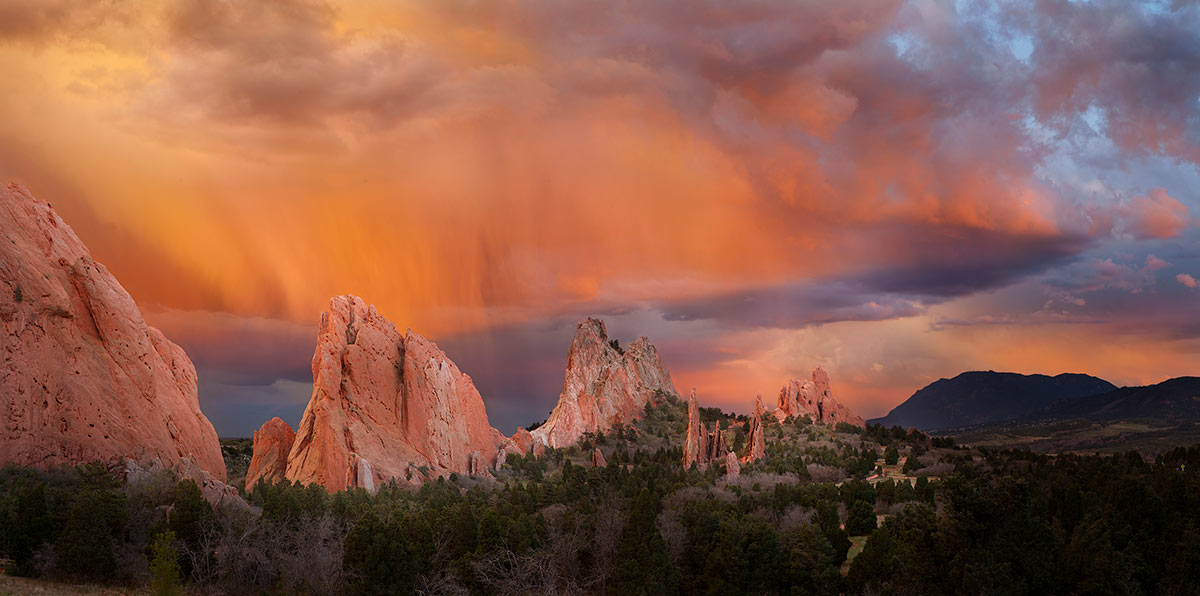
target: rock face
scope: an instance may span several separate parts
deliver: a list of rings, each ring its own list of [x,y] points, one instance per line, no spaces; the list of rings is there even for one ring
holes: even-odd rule
[[[685,470],[690,468],[694,463],[700,470],[706,469],[710,463],[723,460],[727,461],[731,454],[736,461],[736,456],[728,450],[725,434],[721,429],[719,420],[711,433],[707,433],[700,417],[698,402],[693,388],[689,396],[688,405],[688,424],[684,447],[683,466]]]
[[[765,409],[761,399],[761,395],[756,396],[754,415],[750,418],[748,437],[749,452],[744,461],[751,462],[765,457],[765,433],[761,419]]]
[[[468,465],[467,473],[473,476],[484,475],[487,473],[486,464],[482,455],[478,450],[471,453]]]
[[[736,454],[732,452],[728,452],[725,459],[726,467],[726,475],[731,478],[737,478],[740,474],[740,464]]]
[[[774,413],[777,419],[781,422],[789,416],[797,417],[807,415],[815,422],[833,425],[839,422],[845,422],[857,426],[865,426],[865,421],[833,398],[827,373],[819,366],[813,370],[811,382],[806,380],[794,379],[785,384],[779,394],[778,405]]]
[[[196,370],[183,350],[146,322],[132,298],[101,263],[96,262],[80,240],[47,203],[36,201],[23,187],[12,185],[0,190],[0,328],[0,409],[3,413],[0,462],[39,467],[128,458],[144,463],[154,459],[173,464],[185,457],[214,478],[223,482],[226,472],[216,432],[198,406]]]
[[[677,397],[677,392],[653,345],[644,337],[640,337],[623,350],[608,340],[603,321],[590,318],[579,324],[569,350],[565,380],[558,402],[545,423],[532,431],[533,440],[550,447],[565,447],[576,443],[584,432],[605,431],[618,422],[627,423],[640,417],[646,404],[650,402],[658,391]]]
[[[511,440],[523,454],[528,454],[533,444],[533,440],[531,432],[522,427],[518,427]]]
[[[270,483],[277,483],[285,478],[287,466],[287,459],[296,435],[292,428],[282,419],[275,417],[263,424],[261,428],[253,433],[253,454],[245,478],[245,489],[250,492],[260,479]]]
[[[157,457],[140,463],[130,458],[124,458],[119,461],[114,460],[108,469],[120,478],[128,490],[136,485],[144,483],[156,483],[156,476],[165,473],[180,479],[186,478],[194,481],[200,489],[202,496],[209,504],[218,509],[231,509],[241,511],[250,511],[251,507],[241,496],[237,489],[215,478],[188,458],[182,458],[175,463],[169,473],[167,468]]]
[[[467,473],[493,465],[498,454],[500,433],[490,426],[483,402],[470,377],[462,373],[435,344],[410,330],[402,337],[395,326],[365,304],[361,298],[349,295],[332,298],[327,312],[322,314],[317,346],[312,363],[314,388],[288,459],[287,480],[320,484],[333,491],[354,487],[374,486],[385,480],[411,475],[410,466],[428,466],[432,474]]]
[[[694,464],[702,469],[706,466],[703,457],[705,450],[705,432],[703,424],[700,419],[698,404],[694,387],[688,398],[688,422],[684,446],[683,465],[684,469],[688,469]]]
[[[603,454],[598,447],[594,449],[591,458],[591,464],[593,468],[603,468],[607,467],[607,462]]]
[[[713,462],[724,458],[729,451],[728,450],[724,432],[720,429],[720,422],[718,419],[712,432],[707,437],[704,444],[704,454],[703,458],[705,462]]]

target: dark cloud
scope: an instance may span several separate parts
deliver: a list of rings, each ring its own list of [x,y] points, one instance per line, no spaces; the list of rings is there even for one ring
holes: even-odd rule
[[[667,320],[717,319],[729,324],[779,328],[798,328],[842,321],[879,321],[921,315],[931,305],[1016,283],[1071,260],[1091,243],[1084,237],[1014,235],[982,230],[910,227],[902,230],[882,225],[871,241],[881,251],[876,260],[897,263],[852,274],[725,293],[719,295],[657,302],[656,306]],[[925,234],[913,232],[923,229]]]

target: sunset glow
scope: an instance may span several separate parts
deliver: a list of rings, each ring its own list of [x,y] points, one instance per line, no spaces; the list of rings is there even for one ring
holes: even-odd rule
[[[621,342],[649,335],[682,393],[694,386],[707,404],[747,413],[757,393],[770,403],[785,380],[823,365],[840,400],[867,418],[882,415],[922,385],[967,370],[1093,374],[1123,386],[1200,373],[1200,6],[1125,2],[755,1],[730,11],[723,2],[516,1],[276,2],[15,0],[0,3],[0,181],[21,183],[55,208],[136,299],[147,319],[186,349],[199,371],[201,404],[221,435],[245,436],[274,414],[295,425],[312,391],[309,367],[320,313],[331,296],[353,292],[397,324],[433,337],[478,385],[494,425],[505,432],[545,417],[556,399],[575,322],[600,316]]]

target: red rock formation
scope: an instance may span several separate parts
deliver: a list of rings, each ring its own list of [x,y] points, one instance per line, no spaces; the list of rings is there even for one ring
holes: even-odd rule
[[[740,466],[739,461],[735,453],[731,452],[727,452],[725,459],[726,467],[726,474],[728,477],[735,478],[740,475]]]
[[[607,467],[607,462],[603,454],[598,447],[594,449],[591,458],[591,464],[593,468],[603,468]]]
[[[576,443],[584,432],[606,431],[618,422],[629,423],[639,418],[657,391],[674,396],[678,394],[653,345],[644,337],[639,338],[623,350],[609,343],[603,321],[589,318],[578,326],[568,353],[568,363],[564,384],[558,402],[545,423],[531,432],[534,440],[550,447],[565,447]]]
[[[253,434],[253,455],[246,474],[244,487],[249,493],[260,479],[272,484],[282,481],[285,477],[287,466],[287,459],[295,439],[296,434],[288,424],[278,417],[274,417],[262,425],[260,429]]]
[[[288,459],[287,480],[320,484],[333,491],[349,487],[363,487],[394,478],[405,479],[410,466],[428,466],[435,475],[472,472],[472,454],[479,452],[479,463],[483,468],[495,462],[502,436],[489,424],[484,404],[470,377],[464,374],[432,342],[410,330],[403,338],[394,326],[356,296],[341,296],[331,299],[328,312],[323,313],[313,363],[314,389]]]
[[[171,472],[174,477],[181,479],[192,479],[199,487],[203,498],[216,509],[233,509],[241,511],[250,511],[250,505],[242,498],[237,489],[217,479],[190,459],[182,458],[173,464]],[[124,458],[118,461],[113,459],[108,469],[123,482],[127,490],[133,485],[147,483],[160,486],[157,476],[166,472],[167,468],[157,457],[141,462],[128,458]]]
[[[132,298],[102,264],[93,260],[87,248],[47,203],[38,202],[20,185],[0,189],[0,334],[3,363],[0,367],[0,411],[5,412],[0,440],[0,463],[34,466],[74,464],[100,459],[117,462],[126,457],[142,463],[156,458],[175,467],[185,457],[217,480],[224,481],[226,472],[216,432],[198,405],[196,371],[184,351],[146,323]]]
[[[470,456],[467,473],[473,476],[487,475],[487,464],[486,464],[482,455],[479,451],[473,451]]]
[[[764,413],[764,406],[761,399],[761,395],[757,395],[755,402],[755,411],[749,422],[749,431],[748,436],[749,452],[744,461],[751,462],[765,457],[765,434],[761,419]]]
[[[698,403],[696,398],[695,389],[693,388],[688,399],[688,420],[684,446],[683,463],[684,470],[688,469],[694,464],[703,469],[706,463],[704,459],[706,436],[703,424],[700,419]]]
[[[776,418],[781,422],[789,416],[798,417],[806,414],[815,422],[833,425],[839,422],[844,422],[858,426],[865,426],[865,421],[833,398],[827,373],[819,366],[813,370],[811,381],[796,379],[790,381],[781,389],[775,414]]]
[[[703,455],[703,459],[706,463],[721,460],[729,452],[727,446],[725,434],[720,427],[720,422],[718,419],[711,434],[708,435],[704,443]]]
[[[530,432],[522,427],[518,427],[511,440],[515,444],[522,454],[528,454],[533,444],[533,438]]]

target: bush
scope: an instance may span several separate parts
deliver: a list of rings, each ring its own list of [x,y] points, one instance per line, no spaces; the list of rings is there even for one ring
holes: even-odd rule
[[[857,500],[849,504],[848,515],[845,525],[845,529],[848,534],[852,536],[860,536],[869,534],[875,530],[877,526],[877,520],[873,505],[867,501]]]
[[[884,457],[886,465],[896,465],[899,460],[899,452],[896,446],[894,444],[889,446],[885,452],[885,456]]]
[[[55,544],[58,568],[69,575],[90,580],[108,580],[114,575],[116,568],[116,558],[114,550],[114,542],[125,523],[126,512],[124,495],[114,490],[94,487],[86,487],[77,491]]]
[[[151,587],[152,594],[156,596],[176,596],[181,593],[179,585],[180,575],[179,554],[175,546],[175,534],[169,530],[156,535],[151,546],[150,570],[152,578]]]

